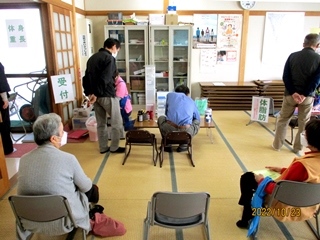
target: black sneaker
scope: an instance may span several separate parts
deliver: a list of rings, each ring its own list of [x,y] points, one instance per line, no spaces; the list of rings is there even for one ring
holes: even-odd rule
[[[183,152],[188,150],[188,147],[178,147],[177,150],[177,152]]]
[[[123,147],[118,147],[118,149],[113,151],[109,151],[112,153],[124,153],[125,152],[125,148]]]
[[[109,146],[105,151],[101,151],[100,154],[102,154],[106,153],[110,151],[110,150]]]
[[[237,227],[241,228],[242,229],[249,229],[249,222],[248,221],[240,220],[236,222]]]

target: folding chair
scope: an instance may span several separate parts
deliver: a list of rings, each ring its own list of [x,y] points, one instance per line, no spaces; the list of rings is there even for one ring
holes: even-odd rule
[[[164,147],[168,145],[175,145],[186,144],[188,148],[188,155],[189,155],[192,166],[195,167],[192,156],[192,136],[188,133],[184,131],[172,131],[174,132],[167,133],[166,136],[162,139],[161,146],[161,150],[159,154],[160,166],[161,169],[164,157],[163,159],[163,157]]]
[[[277,183],[274,189],[269,202],[268,207],[271,207],[274,201],[278,201],[287,205],[297,208],[315,206],[320,204],[320,183],[308,183],[284,180]],[[306,222],[318,240],[320,237],[319,208],[318,207],[314,215],[316,222],[316,229],[312,224],[310,220],[306,220]],[[256,235],[252,236],[251,239],[257,239],[257,232]]]
[[[49,195],[31,196],[17,195],[15,196],[10,196],[8,200],[9,200],[12,209],[16,219],[16,222],[21,231],[24,232],[27,230],[31,232],[35,231],[34,227],[27,228],[23,223],[24,220],[31,221],[37,223],[47,223],[49,224],[56,220],[61,219],[68,219],[72,222],[72,227],[69,234],[75,234],[75,231],[72,231],[73,229],[78,228],[71,211],[68,201],[65,197],[58,195]],[[86,240],[86,233],[85,229],[82,229],[82,239]],[[37,232],[41,232],[41,229],[37,229]],[[28,239],[29,239],[33,236],[31,235]],[[60,233],[64,235],[64,232]]]
[[[149,236],[150,226],[156,225],[167,228],[176,229],[181,229],[193,227],[200,225],[204,225],[205,235],[207,240],[210,240],[210,233],[208,217],[208,211],[210,199],[210,194],[205,192],[157,192],[153,194],[151,201],[148,202],[147,215],[144,221],[144,235],[143,239],[148,240]]]
[[[154,166],[156,166],[158,156],[157,143],[155,136],[155,134],[151,134],[149,131],[143,130],[129,130],[126,134],[125,140],[126,138],[125,149],[125,154],[124,159],[122,165],[124,165],[130,153],[132,144],[133,145],[137,145],[152,146],[153,150],[152,148],[153,160]],[[127,152],[127,147],[129,144],[129,149]],[[155,154],[156,151],[156,156]]]

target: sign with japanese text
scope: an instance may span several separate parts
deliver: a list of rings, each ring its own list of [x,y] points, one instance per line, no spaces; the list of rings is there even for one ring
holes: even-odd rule
[[[268,122],[269,111],[270,103],[270,98],[257,97],[253,96],[252,100],[251,117],[251,121],[266,122]]]
[[[79,39],[81,54],[82,57],[87,57],[88,55],[88,46],[87,39],[86,35],[82,34],[80,34]]]
[[[25,24],[23,19],[9,19],[7,20],[6,21],[6,26],[7,30],[8,42],[9,47],[27,47],[27,42],[26,33]]]
[[[55,103],[61,103],[69,101],[73,101],[75,97],[74,96],[73,88],[72,85],[71,74],[67,74],[65,75],[61,75],[51,76],[51,80],[54,94]]]

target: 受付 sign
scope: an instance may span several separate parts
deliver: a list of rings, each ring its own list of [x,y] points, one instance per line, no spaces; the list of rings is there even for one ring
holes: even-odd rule
[[[61,103],[74,100],[74,95],[71,78],[71,74],[67,74],[65,75],[61,75],[51,76],[52,85],[54,94],[55,103]]]

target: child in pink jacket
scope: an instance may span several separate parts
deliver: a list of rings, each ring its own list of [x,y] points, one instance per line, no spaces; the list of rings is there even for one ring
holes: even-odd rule
[[[115,79],[116,97],[120,97],[120,109],[123,120],[123,122],[125,130],[128,130],[133,128],[133,121],[130,121],[130,117],[132,110],[131,97],[128,93],[128,89],[127,88],[126,83],[121,77],[119,74],[119,72],[117,70]]]

